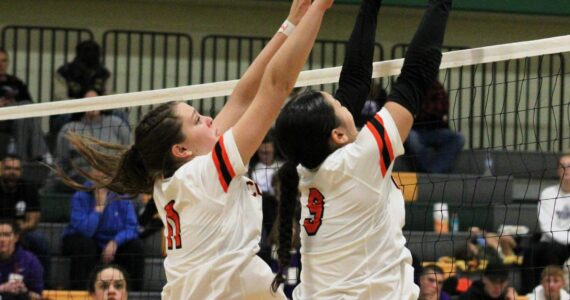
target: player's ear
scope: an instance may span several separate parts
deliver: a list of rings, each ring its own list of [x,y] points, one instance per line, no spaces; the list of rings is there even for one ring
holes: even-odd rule
[[[189,149],[184,146],[185,145],[179,144],[174,144],[171,148],[171,152],[174,157],[179,159],[183,159],[184,160],[189,158],[192,157],[193,152]]]
[[[345,128],[344,128],[340,126],[336,128],[334,128],[331,132],[331,139],[332,143],[338,146],[341,146],[346,144],[350,142],[350,141]]]

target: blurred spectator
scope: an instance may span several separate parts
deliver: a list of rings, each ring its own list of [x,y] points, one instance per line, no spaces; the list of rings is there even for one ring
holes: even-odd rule
[[[32,98],[28,89],[27,85],[21,80],[15,76],[11,75],[7,73],[9,62],[9,57],[7,52],[4,48],[0,48],[0,88],[5,87],[9,87],[14,93],[14,97],[15,101],[32,101]]]
[[[479,263],[483,260],[502,260],[496,246],[488,243],[483,233],[476,227],[472,227],[470,231],[470,236],[472,237],[466,245],[466,248],[461,247],[457,250],[455,254],[457,259],[461,259],[467,262],[474,260],[476,260],[476,263],[471,262],[471,265],[477,267]],[[465,249],[464,253],[460,252]]]
[[[450,296],[446,292],[442,291],[443,281],[444,283],[444,272],[440,267],[433,265],[423,267],[420,277],[419,283],[420,289],[420,293],[419,300],[450,300]]]
[[[515,300],[517,296],[515,289],[509,285],[509,269],[501,261],[495,260],[490,260],[484,272],[481,280],[473,282],[470,288],[463,294],[459,296],[459,300]]]
[[[51,156],[44,138],[44,134],[42,130],[39,118],[27,118],[25,119],[17,119],[0,121],[0,156],[7,154],[17,154],[25,161],[41,160],[47,163],[51,163]],[[24,100],[17,102],[15,97],[17,93],[9,86],[0,86],[0,107],[31,104],[30,100]]]
[[[462,150],[464,143],[464,137],[459,133],[454,131],[449,128],[449,95],[440,82],[436,81],[428,91],[422,104],[422,108],[418,115],[407,140],[406,145],[411,154],[415,156],[415,160],[418,171],[432,173],[446,173],[452,170],[457,154]]]
[[[110,265],[100,265],[93,269],[89,277],[88,286],[88,290],[91,300],[128,300],[128,292],[130,287],[128,283],[128,274],[121,266],[112,264]]]
[[[76,99],[88,97],[86,94],[91,91],[98,95],[106,95],[111,93],[111,74],[109,70],[101,64],[101,50],[99,45],[93,40],[79,42],[76,48],[76,55],[72,62],[64,64],[56,70],[54,85],[54,100]],[[52,145],[59,131],[66,123],[70,121],[72,115],[67,114],[50,117],[50,145]]]
[[[272,182],[273,174],[278,170],[282,163],[282,158],[275,144],[274,130],[272,128],[267,134],[259,148],[249,162],[249,175],[258,185],[264,195],[276,195],[271,184]]]
[[[142,282],[144,267],[144,251],[142,242],[138,237],[138,223],[134,207],[130,199],[126,199],[106,189],[102,188],[92,192],[78,191],[72,196],[71,205],[70,223],[64,231],[62,247],[63,253],[71,258],[70,276],[72,289],[83,289],[86,285],[86,281],[90,270],[94,268],[98,263],[106,263],[114,262],[126,268],[130,274],[134,274],[133,289],[139,291],[142,287]],[[84,185],[89,187],[93,185],[89,181]]]
[[[45,271],[44,281],[49,274],[51,257],[48,240],[37,228],[41,216],[39,198],[37,189],[27,181],[21,178],[22,170],[21,160],[18,156],[12,155],[8,155],[1,161],[0,180],[0,219],[13,219],[18,224],[19,232],[19,239],[23,246],[35,254],[40,260]]]
[[[355,125],[360,128],[379,111],[383,107],[385,103],[387,98],[387,94],[386,90],[382,87],[380,83],[377,83],[371,91],[370,99],[366,100],[364,104],[359,118],[355,120]]]
[[[150,236],[159,231],[163,228],[163,224],[158,213],[154,200],[150,194],[139,194],[137,198],[140,202],[141,207],[138,211],[138,220],[140,227],[139,232],[139,236],[142,240]]]
[[[472,241],[467,241],[464,245],[463,243],[454,251],[454,258],[450,261],[454,264],[456,273],[444,280],[442,289],[449,295],[454,296],[465,293],[471,286],[473,282],[472,277],[473,273],[484,269],[484,265],[480,260],[480,249],[477,244]]]
[[[564,272],[560,266],[555,265],[551,265],[546,267],[543,271],[541,275],[541,284],[534,288],[532,292],[527,295],[528,300],[570,300],[570,294],[562,288],[565,286]]]
[[[503,261],[517,261],[512,257],[516,256],[517,243],[511,234],[507,234],[505,233],[501,235],[493,232],[487,232],[475,226],[468,229],[472,238],[472,243],[481,247],[485,247],[484,251],[480,251],[483,253],[486,251],[488,255],[487,259],[492,259],[497,258]]]
[[[282,163],[282,157],[275,143],[274,131],[272,128],[265,137],[262,143],[252,158],[249,163],[249,175],[255,182],[262,193],[262,205],[263,215],[262,234],[260,242],[260,250],[258,254],[261,258],[269,264],[271,263],[271,256],[272,246],[269,242],[268,237],[277,217],[278,203],[274,186],[278,180],[274,174],[278,170]]]
[[[548,265],[555,265],[562,266],[565,261],[570,257],[570,243],[568,238],[568,234],[570,229],[570,154],[564,154],[559,160],[558,174],[560,178],[560,183],[546,188],[541,192],[538,207],[538,218],[541,235],[540,242],[534,246],[534,251],[532,261],[533,263],[534,281],[531,286],[536,286],[539,282],[541,269]]]
[[[472,238],[464,244],[462,244],[454,251],[454,264],[457,271],[455,275],[451,276],[444,281],[443,290],[450,295],[454,296],[465,293],[469,289],[470,289],[473,283],[472,275],[485,269],[486,263],[489,261],[502,261],[496,247],[490,247],[480,230],[476,227],[471,227],[470,231]]]
[[[262,224],[262,229],[260,243],[260,249],[257,255],[270,265],[272,265],[272,257],[274,242],[271,238],[271,235],[278,216],[278,201],[277,196],[279,192],[279,181],[277,176],[272,176],[271,185],[275,195],[263,194],[262,197],[262,211],[263,215]]]
[[[86,93],[92,90],[100,95],[104,95],[110,92],[111,80],[110,81],[111,74],[108,69],[103,66],[101,60],[101,50],[99,45],[93,40],[87,40],[79,43],[76,47],[76,55],[72,62],[65,64],[59,68],[56,73],[55,89],[54,94],[55,100],[72,99],[83,98]]]
[[[101,114],[101,111],[89,111],[89,112],[73,114],[73,119],[62,127],[57,137],[56,148],[56,161],[63,171],[76,181],[81,182],[81,176],[73,167],[73,163],[77,166],[82,166],[86,164],[78,153],[65,137],[67,132],[72,131],[81,135],[88,136],[107,142],[115,144],[127,145],[130,144],[130,127],[121,118],[111,115],[107,115]],[[74,192],[68,186],[57,181],[56,190],[62,192]],[[90,91],[85,96],[87,97],[96,96],[95,91]]]
[[[43,269],[37,258],[31,253],[17,246],[19,235],[19,225],[11,220],[3,219],[0,222],[0,299],[5,300],[17,299],[18,300],[31,299],[35,300],[40,299],[44,287],[43,276]]]

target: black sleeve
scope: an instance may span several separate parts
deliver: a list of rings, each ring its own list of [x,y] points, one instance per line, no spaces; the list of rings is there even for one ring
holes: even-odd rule
[[[457,290],[458,280],[456,276],[450,276],[450,277],[446,279],[443,283],[442,290],[448,294],[451,295],[458,295],[458,294]]]
[[[421,104],[426,92],[436,79],[439,69],[442,57],[441,50],[448,18],[452,5],[452,0],[429,0],[428,5],[417,30],[406,52],[403,66],[400,74],[396,82],[392,87],[388,100],[397,102],[405,107],[416,117],[420,110]]]
[[[31,102],[33,101],[32,97],[27,86],[23,81],[19,80],[19,90],[16,101],[22,101],[27,100]]]
[[[139,224],[143,226],[146,226],[151,223],[158,211],[155,204],[154,199],[151,198],[146,204],[142,213],[142,214],[139,215],[138,220]]]
[[[28,182],[26,182],[23,186],[26,190],[26,212],[39,212],[40,210],[39,196],[38,192],[36,188],[32,186],[32,184]]]
[[[334,96],[340,103],[348,109],[356,121],[360,117],[360,113],[369,93],[371,84],[372,70],[372,66],[378,13],[381,5],[381,0],[363,0],[350,38],[346,47],[346,51],[339,82],[339,87]]]
[[[21,100],[26,100],[33,101],[32,97],[27,86],[25,85],[24,84],[21,95],[18,95],[23,99]]]

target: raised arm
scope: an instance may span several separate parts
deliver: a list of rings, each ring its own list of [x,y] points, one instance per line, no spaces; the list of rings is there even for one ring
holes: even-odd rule
[[[421,108],[421,104],[426,92],[436,79],[442,57],[441,48],[448,18],[452,4],[452,0],[429,0],[427,8],[416,32],[407,50],[401,72],[388,97],[385,107],[390,113],[396,124],[402,140],[406,139],[411,129],[414,120]]]
[[[220,133],[224,132],[235,124],[248,108],[258,91],[261,80],[268,63],[288,37],[282,32],[277,32],[260,53],[241,78],[231,94],[227,103],[213,121],[213,126],[218,129]],[[310,5],[311,0],[293,0],[287,20],[294,25],[298,25]]]
[[[295,30],[270,62],[264,75],[258,92],[249,108],[235,126],[233,132],[242,160],[247,163],[261,143],[263,138],[276,118],[285,100],[293,88],[299,74],[312,48],[320,27],[325,12],[332,4],[333,0],[315,0]]]
[[[339,82],[339,87],[334,96],[344,106],[349,110],[355,120],[360,118],[360,113],[370,91],[375,38],[377,29],[377,18],[382,0],[362,0],[362,2],[351,36],[346,47],[346,51]]]

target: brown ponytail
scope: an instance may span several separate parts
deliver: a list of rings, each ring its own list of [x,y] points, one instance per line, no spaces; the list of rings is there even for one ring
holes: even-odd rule
[[[80,174],[94,182],[93,187],[88,188],[71,179],[59,168],[55,169],[62,181],[73,188],[84,190],[92,190],[103,187],[120,194],[152,193],[154,182],[159,178],[171,176],[183,162],[176,161],[170,153],[171,146],[182,141],[185,137],[181,131],[181,122],[176,114],[176,102],[170,102],[161,105],[147,113],[135,130],[135,144],[130,147],[104,142],[91,137],[81,136],[72,132],[68,132],[66,137],[92,168],[101,172],[104,176],[96,177],[74,166]]]

